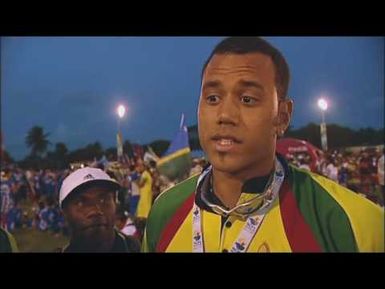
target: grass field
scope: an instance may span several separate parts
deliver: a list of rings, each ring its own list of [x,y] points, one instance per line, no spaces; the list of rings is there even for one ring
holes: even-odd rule
[[[12,233],[15,238],[20,252],[54,252],[58,248],[62,247],[67,244],[68,240],[64,235],[54,236],[53,232],[43,232],[36,229],[30,228],[24,228],[22,229],[15,229]]]
[[[16,240],[19,252],[54,252],[58,248],[62,247],[68,243],[68,238],[62,235],[56,236],[51,232],[45,231],[46,232],[40,231],[34,228],[23,228],[19,229],[15,229],[12,233]],[[29,200],[25,200],[20,203],[22,210],[26,212],[31,218],[33,215],[32,204]]]

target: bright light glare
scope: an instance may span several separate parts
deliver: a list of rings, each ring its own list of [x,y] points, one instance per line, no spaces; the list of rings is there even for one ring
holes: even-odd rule
[[[328,107],[328,104],[326,100],[322,98],[318,100],[318,105],[321,110],[326,111]]]
[[[126,110],[124,106],[123,105],[119,105],[117,109],[117,113],[120,118],[123,118],[125,114]]]

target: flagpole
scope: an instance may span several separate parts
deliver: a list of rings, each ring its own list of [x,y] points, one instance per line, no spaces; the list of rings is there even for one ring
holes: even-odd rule
[[[122,156],[123,156],[122,137],[121,131],[120,124],[121,119],[124,117],[126,110],[125,106],[121,105],[119,105],[117,109],[118,119],[118,124],[117,143],[117,161],[121,160]]]
[[[181,114],[180,128],[182,128],[184,124],[184,122],[185,116],[184,118],[184,113]]]

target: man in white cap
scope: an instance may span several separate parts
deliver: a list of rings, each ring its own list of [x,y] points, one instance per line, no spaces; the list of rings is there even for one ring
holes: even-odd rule
[[[120,185],[103,171],[96,168],[85,167],[77,170],[64,179],[60,191],[59,202],[70,230],[70,243],[61,251],[66,252],[139,252],[140,248],[139,242],[132,237],[126,236],[120,233],[114,228],[116,212],[116,195]]]

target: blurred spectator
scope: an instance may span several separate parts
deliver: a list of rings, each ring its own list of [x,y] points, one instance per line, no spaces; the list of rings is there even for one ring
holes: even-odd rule
[[[339,170],[338,176],[338,180],[339,184],[344,185],[342,186],[348,187],[348,176],[349,178],[348,164],[347,160],[343,160],[342,164]]]
[[[138,217],[147,218],[149,212],[152,205],[152,200],[153,196],[152,191],[152,182],[153,182],[152,178],[145,165],[143,161],[138,161],[137,164],[137,170],[141,175],[140,179],[137,182],[138,185],[140,190],[140,195],[137,210],[136,216]]]
[[[37,213],[37,228],[41,231],[46,231],[48,228],[48,215],[49,211],[47,206],[46,205],[43,201],[40,201],[39,204],[39,209]]]
[[[203,168],[202,167],[200,163],[199,159],[193,159],[191,171],[190,169],[190,176],[197,175],[195,174],[199,174],[201,173]]]
[[[328,178],[337,182],[338,182],[338,167],[336,165],[335,160],[331,158],[328,165],[327,164],[325,173]]]
[[[12,232],[13,230],[21,228],[22,222],[22,211],[20,207],[19,203],[15,203],[15,205],[8,211],[7,216],[7,227],[8,231]]]
[[[140,177],[140,174],[136,171],[135,166],[131,166],[130,168],[131,172],[129,176],[128,175],[129,187],[130,194],[129,205],[129,211],[131,215],[135,216],[137,211],[137,208],[140,196],[140,191],[139,187],[137,183]]]
[[[379,159],[378,158],[377,167],[378,182],[379,184],[380,190],[382,197],[382,206],[384,206],[385,198],[385,191],[384,168],[384,151]]]
[[[1,227],[7,230],[7,215],[9,211],[13,208],[14,204],[14,196],[12,193],[13,182],[11,178],[10,177],[10,172],[7,170],[1,173],[0,199],[0,227]]]
[[[133,236],[137,237],[137,229],[136,229],[134,221],[135,217],[130,214],[126,211],[122,210],[120,210],[117,215],[117,223],[116,225],[119,231],[127,236]]]
[[[299,168],[304,169],[310,171],[311,171],[309,164],[309,161],[307,157],[303,155],[301,155],[298,157],[299,163]]]
[[[372,167],[372,163],[371,159],[369,155],[365,150],[362,154],[362,156],[359,161],[359,170],[361,185],[361,192],[365,194],[365,195],[369,195],[371,187],[371,183],[372,179],[371,176],[373,168]]]

